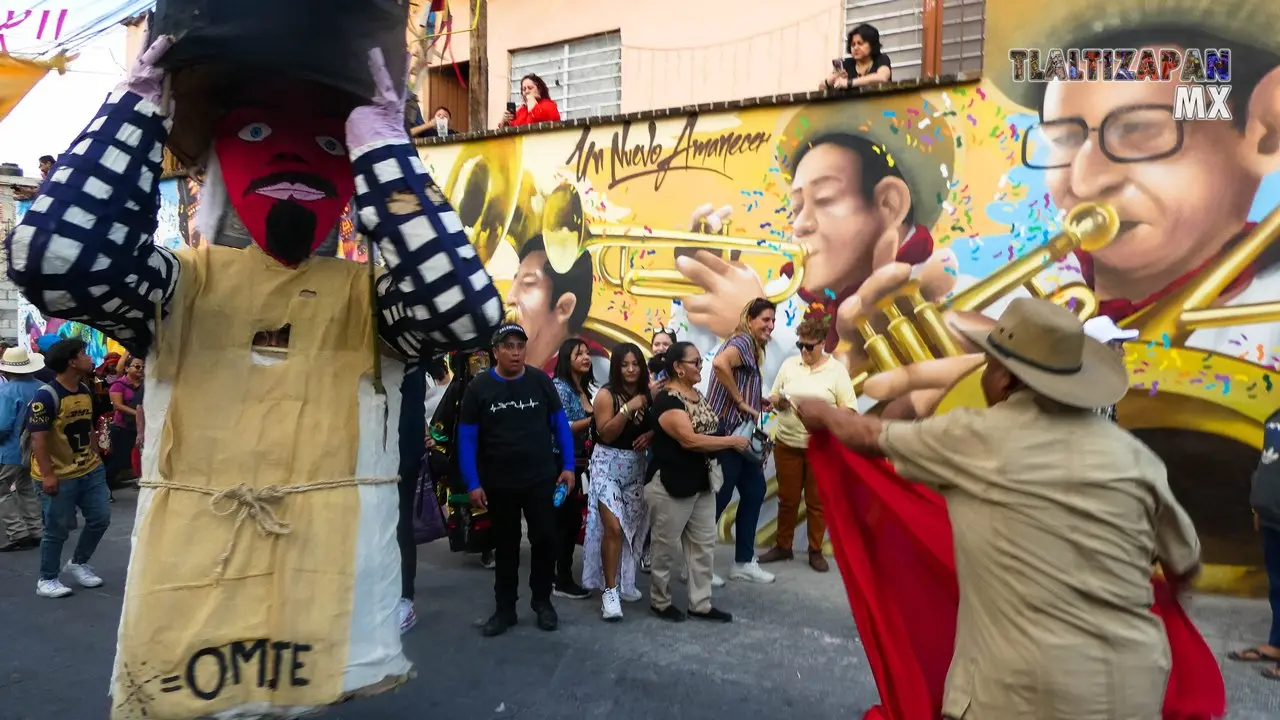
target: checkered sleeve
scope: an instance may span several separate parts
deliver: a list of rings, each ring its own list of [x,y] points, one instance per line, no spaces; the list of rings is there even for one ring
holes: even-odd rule
[[[503,317],[502,304],[491,279],[465,233],[460,220],[428,174],[411,143],[390,141],[369,144],[352,152],[360,228],[377,243],[389,271],[377,281],[381,337],[408,357],[427,357],[445,350],[466,350],[485,346]]]
[[[159,179],[162,169],[162,150],[170,124],[154,104],[133,93],[116,90],[56,164],[27,213],[5,241],[8,276],[28,300],[46,315],[83,322],[104,332],[134,353],[145,354],[152,340],[157,301],[163,308],[171,297],[178,278],[178,263],[173,254],[151,242],[157,226]]]

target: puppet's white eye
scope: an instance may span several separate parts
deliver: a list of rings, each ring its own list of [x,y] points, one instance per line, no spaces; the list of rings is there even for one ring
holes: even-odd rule
[[[263,140],[272,133],[272,129],[264,123],[251,123],[240,130],[238,135],[241,139],[252,142],[259,142]]]
[[[333,137],[327,136],[317,136],[316,141],[325,152],[337,156],[345,154],[346,150],[342,143]]]

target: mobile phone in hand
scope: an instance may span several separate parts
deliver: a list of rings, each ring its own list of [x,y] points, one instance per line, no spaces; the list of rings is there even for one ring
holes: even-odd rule
[[[515,114],[517,106],[515,102],[508,102],[506,107],[508,113]]]
[[[832,63],[833,71],[840,72],[843,68],[843,64],[841,59],[834,59],[830,62]]]

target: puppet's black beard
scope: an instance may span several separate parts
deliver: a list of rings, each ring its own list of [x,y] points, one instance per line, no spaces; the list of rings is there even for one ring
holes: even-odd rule
[[[266,251],[280,261],[288,265],[298,265],[311,255],[317,221],[315,214],[299,203],[289,200],[285,200],[276,203],[266,215]]]

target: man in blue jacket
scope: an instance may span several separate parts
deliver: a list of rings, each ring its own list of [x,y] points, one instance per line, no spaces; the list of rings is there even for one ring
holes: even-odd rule
[[[538,627],[546,632],[558,629],[558,617],[550,601],[555,563],[555,497],[557,485],[574,488],[574,445],[569,423],[551,379],[545,373],[525,363],[528,335],[519,324],[504,324],[493,335],[495,367],[471,380],[464,395],[459,426],[460,469],[474,508],[488,510],[492,523],[496,554],[495,593],[497,610],[482,628],[486,637],[498,636],[516,623],[522,512],[528,529],[531,552],[530,589]]]
[[[29,405],[33,396],[43,383],[35,378],[35,373],[46,366],[41,355],[30,355],[23,348],[7,348],[0,358],[0,373],[5,381],[0,387],[0,529],[4,533],[0,547],[0,553],[38,547],[43,533],[40,505],[30,473],[29,450],[23,447],[22,436]]]

